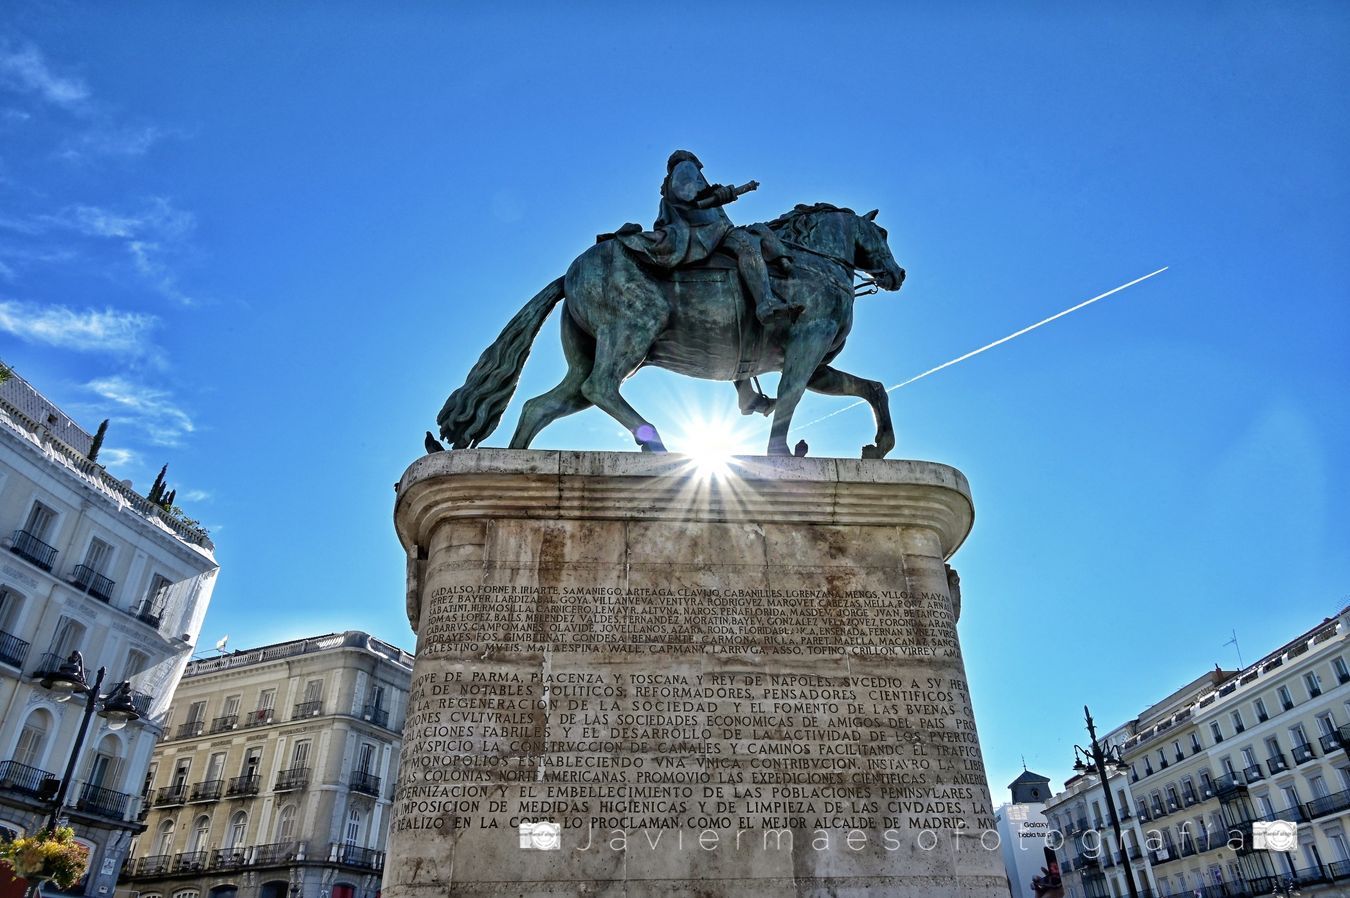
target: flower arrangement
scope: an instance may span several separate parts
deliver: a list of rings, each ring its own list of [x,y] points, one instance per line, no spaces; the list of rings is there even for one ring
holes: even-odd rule
[[[75,840],[73,828],[60,827],[50,831],[44,829],[31,836],[22,836],[0,846],[0,863],[6,865],[15,876],[30,880],[50,880],[58,887],[64,890],[72,887],[86,874],[89,862],[89,850]]]

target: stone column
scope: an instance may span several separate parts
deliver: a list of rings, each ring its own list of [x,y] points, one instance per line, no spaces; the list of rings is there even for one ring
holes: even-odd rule
[[[383,884],[387,898],[508,895],[753,896],[807,895],[1004,896],[1007,891],[956,630],[957,614],[945,564],[970,531],[974,513],[965,477],[950,467],[927,462],[776,458],[740,459],[728,475],[709,478],[679,455],[476,450],[432,454],[412,464],[398,485],[395,524],[408,556],[408,609],[419,640]]]

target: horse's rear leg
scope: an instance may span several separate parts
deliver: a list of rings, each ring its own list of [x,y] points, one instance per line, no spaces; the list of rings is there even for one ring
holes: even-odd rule
[[[659,321],[642,321],[631,319],[607,328],[596,335],[595,361],[591,371],[581,387],[583,397],[612,416],[633,434],[635,441],[643,451],[665,452],[666,449],[656,429],[620,396],[619,388],[623,380],[638,368],[650,349],[663,324]]]
[[[880,382],[864,379],[823,364],[815,372],[808,383],[808,388],[815,392],[836,396],[853,396],[865,400],[872,408],[877,428],[874,444],[863,447],[862,458],[883,458],[895,447],[895,437],[889,409],[888,394]]]
[[[582,394],[582,385],[591,372],[594,360],[594,343],[580,328],[564,310],[561,329],[562,344],[568,368],[563,380],[553,389],[524,403],[520,420],[510,443],[511,449],[526,449],[542,429],[560,418],[589,408],[593,404]]]

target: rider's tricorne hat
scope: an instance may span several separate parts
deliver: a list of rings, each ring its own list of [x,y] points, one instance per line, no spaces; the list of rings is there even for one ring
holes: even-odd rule
[[[693,152],[686,150],[677,150],[668,158],[667,169],[668,175],[681,161],[691,161],[701,170],[703,167],[701,162]]]

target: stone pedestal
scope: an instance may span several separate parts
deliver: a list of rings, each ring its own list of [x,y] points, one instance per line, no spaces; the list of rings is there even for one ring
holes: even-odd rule
[[[408,605],[418,647],[383,888],[387,898],[508,895],[753,896],[813,895],[1006,896],[1007,891],[956,630],[958,612],[945,563],[972,527],[973,510],[965,477],[951,467],[925,462],[782,458],[742,459],[729,476],[708,479],[680,456],[474,449],[417,460],[399,483],[395,523],[408,556]]]

